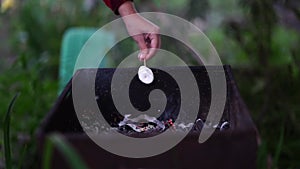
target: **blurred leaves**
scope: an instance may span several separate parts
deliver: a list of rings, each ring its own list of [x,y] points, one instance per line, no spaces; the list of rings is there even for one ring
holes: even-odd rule
[[[12,56],[0,56],[1,62],[5,67],[1,67],[0,82],[0,115],[3,116],[10,97],[17,92],[23,93],[19,98],[18,106],[16,106],[14,115],[11,118],[11,140],[13,157],[12,158],[13,167],[17,167],[19,161],[23,158],[22,151],[23,147],[27,145],[27,151],[22,168],[37,168],[37,162],[28,159],[36,158],[36,145],[34,137],[34,133],[41,120],[50,109],[57,97],[58,81],[58,68],[61,42],[63,34],[68,28],[77,26],[88,27],[99,27],[114,17],[111,11],[103,5],[96,2],[88,8],[83,0],[74,1],[72,0],[59,0],[55,1],[49,0],[28,0],[24,1],[15,1],[14,6],[12,10],[8,10],[0,16],[0,24],[1,28],[5,26],[6,30],[0,30],[0,32],[5,37],[4,44],[11,47]],[[13,61],[10,63],[6,63],[5,57]],[[0,164],[4,157],[0,154]],[[0,141],[0,149],[2,144]],[[3,136],[0,136],[1,141]]]
[[[207,18],[212,19],[211,16],[215,16],[219,22],[215,21],[205,31],[221,56],[223,63],[230,64],[235,68],[234,73],[242,95],[252,113],[253,118],[257,126],[263,141],[258,156],[258,168],[298,168],[300,164],[297,159],[300,149],[300,140],[295,138],[300,137],[299,123],[300,119],[300,107],[297,101],[300,100],[300,84],[299,69],[300,49],[299,51],[300,36],[298,27],[300,18],[298,16],[298,22],[287,24],[283,24],[290,22],[283,19],[285,15],[290,16],[294,11],[300,7],[297,1],[290,0],[286,1],[266,0],[240,0],[237,2],[243,10],[243,14],[229,17],[223,16],[221,11],[228,8],[217,10]],[[283,11],[275,10],[275,5],[290,9],[290,11]],[[219,9],[218,5],[223,4],[213,1],[210,8]]]
[[[15,0],[3,0],[3,2],[1,4],[1,12],[5,12],[11,8],[13,8],[15,5]]]

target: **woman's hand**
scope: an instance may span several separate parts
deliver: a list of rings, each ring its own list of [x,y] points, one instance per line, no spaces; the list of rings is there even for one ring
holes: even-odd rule
[[[131,1],[127,1],[120,6],[118,11],[122,17],[125,24],[128,32],[131,37],[136,41],[140,49],[140,53],[138,57],[139,57],[140,61],[147,60],[151,58],[151,57],[155,55],[156,51],[160,46],[160,42],[159,27],[149,21],[141,16],[137,13],[132,2]]]

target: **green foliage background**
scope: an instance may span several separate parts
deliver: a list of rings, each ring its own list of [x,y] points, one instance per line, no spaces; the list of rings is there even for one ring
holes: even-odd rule
[[[189,20],[204,30],[218,51],[224,64],[230,64],[233,68],[235,77],[241,93],[249,108],[260,133],[262,143],[258,155],[258,168],[300,168],[300,127],[299,123],[300,115],[300,47],[300,3],[296,0],[175,0],[169,1],[155,0],[149,1],[135,0],[136,6],[141,11],[159,11],[177,15]],[[22,168],[37,168],[35,161],[36,157],[36,144],[34,133],[43,118],[50,109],[57,97],[58,83],[58,71],[60,50],[63,33],[69,28],[78,26],[85,27],[100,27],[106,23],[118,17],[113,14],[101,1],[92,1],[91,5],[82,0],[25,0],[16,2],[12,8],[0,14],[0,35],[1,39],[0,46],[0,116],[2,121],[11,98],[18,92],[22,92],[15,106],[11,121],[11,136],[14,163],[16,167],[21,158],[26,158],[22,164]],[[0,168],[4,168],[3,157],[1,152],[0,157]],[[2,133],[0,139],[0,151],[3,152]],[[130,48],[136,48],[135,43],[131,42]]]

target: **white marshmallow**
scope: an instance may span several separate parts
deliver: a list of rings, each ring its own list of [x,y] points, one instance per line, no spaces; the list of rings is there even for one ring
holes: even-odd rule
[[[152,83],[154,79],[154,76],[152,70],[145,66],[140,66],[139,71],[138,69],[138,74],[139,78],[143,83],[148,84]]]

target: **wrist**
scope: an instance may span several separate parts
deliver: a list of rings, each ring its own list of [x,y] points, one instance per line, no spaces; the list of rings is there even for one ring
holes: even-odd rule
[[[124,2],[121,6],[120,6],[118,10],[119,14],[123,17],[124,16],[133,14],[137,13],[137,12],[134,6],[133,2],[129,1]]]

